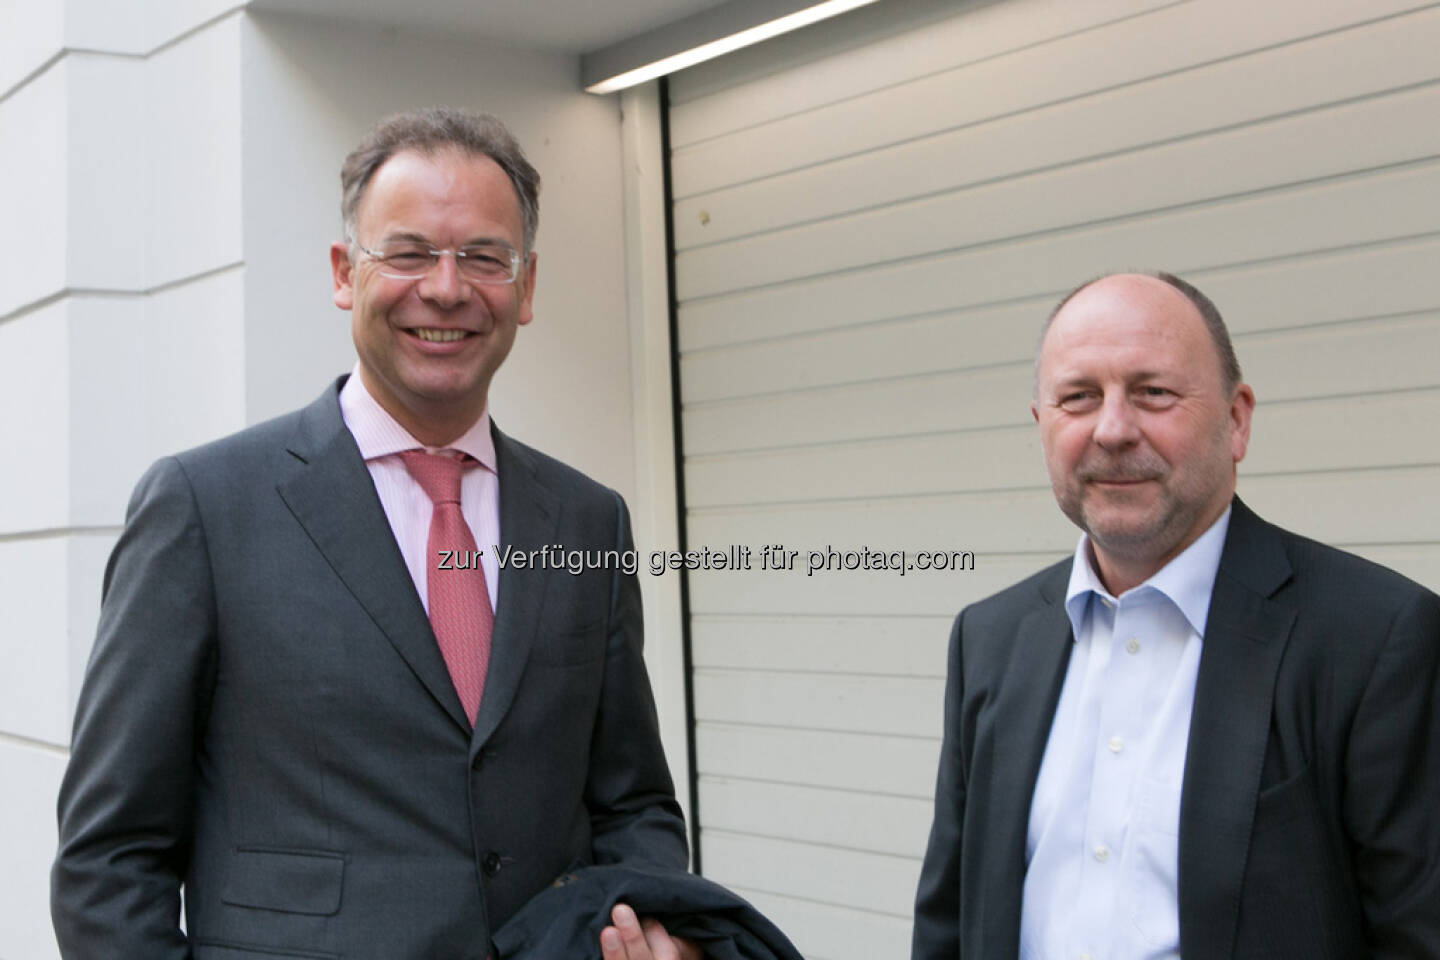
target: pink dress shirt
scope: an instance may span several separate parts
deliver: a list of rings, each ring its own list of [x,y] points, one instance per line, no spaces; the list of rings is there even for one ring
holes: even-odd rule
[[[433,504],[408,472],[399,453],[411,449],[455,449],[480,462],[463,473],[461,487],[461,511],[480,551],[492,610],[498,603],[498,561],[495,548],[500,542],[498,474],[488,408],[462,436],[444,448],[427,447],[415,439],[374,398],[363,385],[358,364],[338,394],[342,420],[353,435],[372,478],[383,509],[419,597],[428,614],[427,568],[435,566],[439,558],[425,556]]]

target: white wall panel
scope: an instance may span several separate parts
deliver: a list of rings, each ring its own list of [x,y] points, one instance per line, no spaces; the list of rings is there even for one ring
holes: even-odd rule
[[[1440,115],[1440,84],[1194,139],[1154,147],[863,212],[694,249],[677,255],[677,284],[686,295],[699,297],[838,270],[850,270],[945,249],[959,249],[1171,209],[1440,155],[1440,128],[1406,121],[1415,116]],[[1169,171],[1165,179],[1146,176],[1154,168]]]
[[[697,672],[695,680],[695,715],[697,720],[857,732],[857,722],[861,708],[870,713],[866,726],[867,732],[923,737],[939,728],[942,682],[939,678],[833,675],[707,669]]]
[[[37,3],[26,0],[0,0],[0,23],[6,26],[0,33],[0,97],[6,94],[63,49],[64,22],[63,7],[58,3]],[[0,143],[8,142],[0,138]]]
[[[943,663],[935,656],[951,620],[950,616],[880,616],[869,618],[797,617],[779,618],[754,616],[746,617],[696,617],[692,622],[692,655],[695,668],[725,667],[784,671],[858,673],[899,676],[943,676]]]
[[[68,365],[69,338],[66,305],[59,301],[0,324],[0,411],[0,450],[4,450],[7,463],[25,464],[28,468],[4,470],[4,496],[0,496],[0,535],[63,527],[68,519],[69,473],[68,425],[71,411]]]
[[[1244,376],[1260,386],[1263,399],[1285,399],[1413,389],[1437,384],[1435,357],[1440,356],[1440,310],[1393,318],[1263,334],[1239,339],[1235,349],[1244,351]],[[1356,363],[1362,355],[1366,362]]]
[[[857,791],[873,790],[880,784],[893,795],[924,799],[932,795],[941,734],[937,728],[934,738],[913,738],[741,725],[701,724],[697,728],[697,755],[704,759],[708,770],[716,776],[731,776]],[[944,642],[940,643],[939,662],[944,663]]]
[[[681,350],[732,343],[811,330],[821,323],[854,323],[1023,298],[1049,292],[1057,296],[1085,278],[1143,258],[1195,277],[1214,270],[1435,234],[1440,163],[1426,161],[1355,178],[1310,184],[1189,208],[958,251],[943,250],[897,262],[827,274],[682,302],[679,315]],[[939,228],[924,220],[915,229],[933,232]]]
[[[1023,361],[964,373],[928,374],[697,405],[684,411],[687,453],[702,454],[861,439],[876,439],[946,430],[971,429],[1024,424],[1032,420],[1028,407],[1032,390],[1032,363]],[[904,417],[897,417],[896,410],[906,411]]]
[[[240,9],[248,5],[249,0],[146,0],[144,14],[144,25],[146,49],[151,50],[175,40],[184,34],[232,11]],[[71,0],[101,7],[108,0]]]
[[[1397,167],[1189,206],[1067,227],[1029,237],[1008,238],[971,247],[952,219],[933,219],[920,207],[908,232],[892,224],[873,238],[881,254],[874,265],[859,264],[856,239],[827,245],[836,257],[834,272],[773,260],[734,263],[732,271],[702,270],[676,276],[680,296],[695,305],[681,310],[682,337],[689,343],[690,328],[715,327],[701,342],[726,342],[792,331],[804,322],[785,318],[807,306],[849,303],[848,312],[884,318],[899,304],[910,312],[1034,295],[1037,284],[1052,285],[1061,277],[1085,278],[1143,252],[1156,261],[1185,265],[1188,271],[1289,256],[1434,232],[1437,206],[1424,200],[1440,195],[1440,162],[1428,159]]]
[[[687,400],[692,406],[705,401],[1026,361],[1031,359],[1041,322],[1059,293],[1049,293],[1006,303],[849,326],[844,317],[829,313],[805,317],[816,326],[804,333],[687,351],[681,360]],[[1243,343],[1246,332],[1431,310],[1440,307],[1440,272],[1430,268],[1440,260],[1440,234],[1189,274],[1221,305],[1232,333]]]
[[[245,308],[243,268],[237,267],[157,292],[147,298],[143,323],[144,365],[142,369],[144,442],[141,448],[143,462],[217,438],[245,426]]]
[[[882,792],[844,791],[723,777],[709,777],[701,779],[701,805],[706,811],[706,823],[713,829],[759,836],[784,836],[807,842],[879,853],[923,850],[930,828],[933,805],[924,799],[893,796]]]
[[[243,0],[144,0],[140,2],[117,2],[113,0],[45,0],[39,3],[22,0],[0,0],[0,77],[0,98],[13,90],[49,60],[68,51],[116,54],[139,58],[225,12],[245,6]]]
[[[807,502],[827,499],[940,493],[960,488],[975,490],[1034,487],[1041,458],[1038,436],[1032,426],[1012,426],[802,446],[727,455],[697,456],[687,464],[687,503],[695,508],[751,503]],[[911,468],[897,474],[895,463],[914,464]]]
[[[923,0],[906,0],[881,13],[854,14],[673,78],[671,125],[687,542],[694,548],[751,547],[753,569],[696,571],[689,576],[704,867],[761,900],[806,949],[833,960],[905,955],[912,890],[929,815],[948,624],[957,610],[1072,552],[1077,531],[1055,508],[1030,411],[1035,337],[1054,301],[1081,281],[1120,268],[1178,271],[1212,296],[1226,315],[1259,405],[1239,493],[1269,518],[1440,586],[1440,372],[1440,140],[1428,119],[1440,112],[1440,5],[1401,0],[1360,5],[1231,0],[1057,5],[1049,0],[956,5],[945,18]],[[974,570],[805,571],[810,550],[973,550]],[[798,551],[798,570],[758,569],[763,544]]]
[[[56,5],[64,8],[65,44],[72,49],[128,54],[137,57],[142,56],[163,41],[151,41],[147,27],[151,16],[164,0],[61,0],[56,0]]]
[[[36,468],[9,473],[6,496],[0,499],[0,533],[17,533],[119,524],[132,487],[145,467],[158,456],[212,439],[243,425],[243,299],[237,269],[149,296],[72,296],[0,324],[0,406],[14,413],[0,419],[0,445]]]
[[[1432,388],[1289,402],[1260,402],[1253,424],[1249,453],[1239,469],[1242,477],[1289,471],[1314,472],[1368,467],[1377,464],[1416,466],[1436,463],[1436,453],[1430,445],[1420,441],[1431,434],[1440,420],[1440,390]]]
[[[243,258],[241,219],[241,149],[240,18],[237,14],[152,55],[145,63],[141,136],[156,148],[150,149],[145,187],[149,197],[146,288],[153,288],[239,262]]]
[[[145,407],[146,385],[151,376],[164,380],[168,375],[149,359],[156,338],[146,333],[150,299],[142,296],[106,295],[79,295],[64,300],[69,337],[69,370],[71,402],[68,421],[69,487],[69,526],[87,527],[119,525],[134,483],[156,454],[148,435],[163,428],[170,416]],[[195,316],[188,321],[193,328],[207,326],[205,316]],[[160,425],[150,422],[155,414],[166,417]]]
[[[846,326],[836,316],[808,318],[821,327],[791,335],[691,350],[682,357],[681,375],[686,384],[687,398],[692,403],[929,373],[1018,361],[1029,357],[1038,335],[1037,315],[1043,315],[1051,299],[1048,295],[1000,305]]]
[[[1368,1],[1362,9],[1341,4],[1268,4],[1260,8],[1242,0],[1213,0],[1169,6],[1098,29],[1079,31],[1046,43],[1026,44],[1015,35],[1009,52],[907,83],[874,85],[869,93],[777,121],[793,128],[796,147],[782,151],[773,150],[771,125],[761,123],[675,152],[674,191],[678,198],[884,146],[1006,114],[1019,112],[1284,43],[1424,5],[1414,0]],[[1001,8],[1013,24],[1043,22],[1025,5],[1010,3]],[[674,81],[683,98],[684,74]],[[1278,72],[1272,82],[1284,82]]]
[[[909,914],[920,867],[919,858],[880,854],[716,831],[702,833],[706,875],[722,883],[750,887],[776,894],[814,899],[844,907],[870,910],[903,917]]]
[[[1345,104],[1356,98],[1384,95],[1433,78],[1431,52],[1440,40],[1440,9],[1385,20],[1341,34],[1328,34],[1287,46],[1236,57],[1016,113],[999,113],[975,123],[899,142],[889,149],[854,152],[795,170],[685,197],[676,204],[676,243],[682,249],[836,215],[1160,144],[1181,146],[1207,132],[1229,132],[1218,141],[1189,145],[1203,153],[1260,121],[1281,118],[1276,131],[1252,131],[1252,137],[1279,137],[1284,129],[1317,121],[1293,113],[1366,110],[1366,103]],[[807,149],[807,131],[778,122],[766,125],[767,157],[788,157]],[[1369,143],[1341,128],[1328,133],[1342,141],[1341,150],[1385,149],[1389,138]],[[1253,178],[1263,176],[1266,163],[1252,170],[1240,162],[1216,173]],[[1289,154],[1260,160],[1323,163],[1327,158]],[[710,148],[742,150],[725,137]],[[1349,70],[1335,71],[1336,56],[1345,57]],[[723,156],[716,162],[727,169],[736,158]]]
[[[1273,475],[1243,479],[1238,492],[1258,513],[1279,525],[1321,541],[1344,547],[1379,545],[1434,544],[1440,519],[1440,505],[1435,492],[1440,489],[1440,464],[1419,467],[1376,467],[1369,469],[1290,475]]]
[[[330,380],[354,366],[349,316],[332,305],[328,245],[341,237],[338,169],[347,150],[359,139],[368,123],[396,107],[385,95],[386,86],[435,83],[446,73],[414,50],[413,69],[402,71],[383,59],[400,44],[384,42],[378,33],[322,20],[297,20],[250,14],[242,20],[243,129],[243,217],[247,237],[245,291],[247,303],[246,344],[247,419],[258,422],[313,400]]]
[[[68,288],[120,290],[143,290],[149,237],[147,229],[152,199],[147,167],[151,154],[168,152],[169,146],[145,136],[145,74],[150,65],[141,58],[72,53],[63,61],[68,80],[66,174],[68,206],[66,256]]]
[[[1066,0],[1045,0],[1028,4],[1023,19],[1002,3],[947,0],[935,3],[891,1],[886,7],[860,11],[825,28],[789,34],[764,47],[743,50],[721,62],[703,64],[674,78],[671,141],[677,149],[761,123],[815,110],[820,107],[1006,53],[1018,46],[1038,43],[1170,5],[1178,0],[1091,0],[1082,8]],[[804,71],[774,69],[776,63],[808,62]],[[966,7],[964,18],[954,15]]]
[[[0,826],[0,895],[4,902],[4,922],[0,924],[0,955],[9,960],[54,960],[59,957],[49,920],[49,870],[56,850],[55,799],[66,760],[61,753],[0,735]]]
[[[972,530],[994,523],[990,501],[978,500],[963,505],[949,499],[937,503],[923,539],[906,538],[914,526],[895,531],[886,526],[883,541],[871,536],[867,544],[874,549],[902,543],[912,554],[918,550],[973,550],[976,554],[974,570],[870,574],[854,571],[805,573],[807,551],[858,546],[868,541],[860,532],[825,530],[819,539],[798,529],[785,528],[777,539],[800,551],[798,571],[783,574],[757,571],[690,574],[690,607],[695,616],[779,615],[874,617],[920,615],[941,618],[952,616],[964,605],[994,593],[1073,551],[1073,542],[1064,547],[1005,553],[974,550]],[[1074,530],[1057,511],[1052,518],[1030,518],[1051,528],[1048,541],[1059,545]],[[728,528],[735,519],[726,517],[709,529]],[[764,517],[749,526],[777,526]],[[1037,493],[1025,503],[1048,503]],[[850,514],[838,511],[830,516],[850,520]],[[1006,515],[1020,514],[1024,509],[1010,509]],[[697,519],[697,530],[707,530]],[[1029,539],[1040,539],[1037,531]]]
[[[1190,276],[1225,310],[1228,325],[1235,332],[1324,324],[1342,320],[1433,310],[1440,305],[1440,276],[1425,266],[1440,256],[1440,230],[1422,235],[1343,248],[1293,258],[1191,272]],[[1417,202],[1425,203],[1428,198],[1417,194]]]
[[[9,735],[59,747],[69,745],[73,702],[93,640],[98,620],[101,576],[115,533],[93,531],[77,533],[57,533],[0,540],[0,610],[5,610],[5,629],[0,632],[0,663],[5,663],[5,695],[0,698],[0,738]]]
[[[225,13],[245,6],[248,0],[146,0],[126,2],[111,0],[65,0],[66,11],[65,34],[67,45],[74,48],[145,55]]]
[[[5,611],[5,629],[0,631],[0,662],[5,664],[5,695],[0,698],[0,732],[57,745],[68,744],[70,723],[70,648],[65,614],[68,608],[66,539],[62,534],[40,537],[0,541],[0,608]]]
[[[0,233],[0,263],[6,264],[0,289],[0,319],[21,307],[57,293],[65,286],[67,207],[65,186],[68,80],[66,65],[60,62],[0,103],[0,144],[4,148],[5,176],[0,178],[0,223],[7,225]]]

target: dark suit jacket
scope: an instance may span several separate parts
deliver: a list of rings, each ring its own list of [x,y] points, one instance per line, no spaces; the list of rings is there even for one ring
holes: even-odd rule
[[[547,890],[535,897],[495,935],[494,946],[498,960],[600,960],[599,933],[609,923],[612,906],[624,902],[640,914],[659,920],[671,934],[691,939],[704,950],[707,960],[804,960],[782,932],[743,898],[710,880],[676,869],[628,865],[608,865],[583,868],[563,875]]]
[[[488,680],[472,734],[360,453],[339,414],[336,384],[308,408],[156,464],[139,484],[109,566],[99,631],[77,712],[72,756],[59,797],[60,849],[52,877],[52,913],[66,958],[352,958],[480,960],[498,926],[573,862],[651,862],[684,869],[686,845],[641,654],[640,606],[636,579],[611,568],[583,572],[507,568],[501,574]],[[496,431],[502,546],[629,550],[629,518],[619,495]],[[188,941],[176,926],[183,881]]]
[[[1236,499],[1212,598],[1196,688],[1181,799],[1178,884],[1181,954],[1186,960],[1233,958],[1440,958],[1440,597],[1391,571],[1279,529],[1258,518]],[[1069,559],[961,612],[952,631],[935,817],[917,896],[913,955],[916,960],[1016,958],[1031,798],[1072,645],[1064,598],[1070,567]]]

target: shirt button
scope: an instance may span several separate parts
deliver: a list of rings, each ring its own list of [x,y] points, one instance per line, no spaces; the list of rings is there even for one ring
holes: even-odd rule
[[[1110,738],[1107,744],[1108,748],[1112,753],[1119,754],[1123,749],[1123,742],[1121,738],[1116,736]]]
[[[1140,648],[1140,643],[1138,638],[1132,636],[1126,640],[1126,649],[1128,653],[1135,654],[1139,652]]]
[[[1104,843],[1095,845],[1093,852],[1094,857],[1096,861],[1103,863],[1108,860],[1109,852],[1108,848]]]

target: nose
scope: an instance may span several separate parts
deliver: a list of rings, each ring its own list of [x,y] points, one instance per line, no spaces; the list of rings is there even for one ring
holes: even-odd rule
[[[1124,390],[1108,390],[1104,395],[1093,430],[1093,438],[1096,444],[1106,449],[1120,449],[1139,442],[1140,433],[1134,407]]]
[[[469,301],[472,291],[469,282],[461,275],[455,253],[451,251],[442,251],[430,269],[425,274],[420,282],[418,292],[421,297],[430,301],[443,308],[452,308]]]

